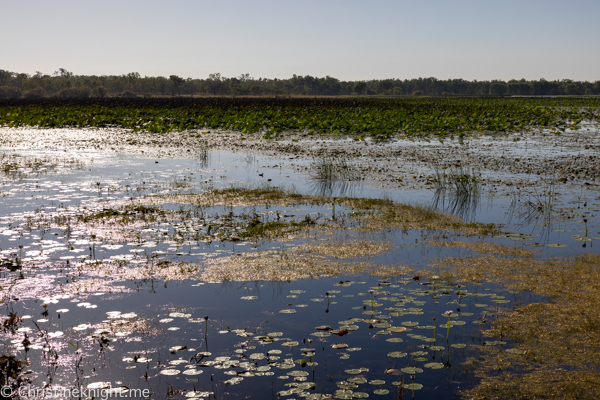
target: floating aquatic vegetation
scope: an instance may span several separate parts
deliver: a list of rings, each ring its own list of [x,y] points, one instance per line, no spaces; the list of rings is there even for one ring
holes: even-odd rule
[[[264,252],[246,253],[240,255],[209,260],[199,274],[198,279],[211,282],[226,280],[237,281],[258,281],[262,280],[275,281],[288,281],[312,278],[334,276],[341,274],[358,274],[366,272],[373,268],[373,264],[364,261],[358,262],[352,262],[330,261],[327,257],[315,254],[307,254],[303,252],[286,251],[279,252],[268,251]]]
[[[203,207],[226,206],[240,207],[259,206],[287,206],[316,203],[323,203],[326,198],[314,196],[305,196],[285,190],[278,187],[269,186],[255,189],[233,187],[222,189],[217,189],[206,192],[185,194],[171,194],[167,195],[146,197],[142,199],[137,199],[139,204],[152,205],[160,205],[169,203],[198,205]]]
[[[390,250],[392,246],[389,242],[375,241],[345,242],[332,244],[332,240],[330,239],[325,243],[318,244],[312,243],[307,243],[296,247],[297,251],[305,251],[334,258],[341,258],[346,259],[360,257],[371,257]]]
[[[515,310],[498,311],[500,315],[485,334],[490,336],[515,340],[516,349],[503,350],[488,346],[483,358],[471,362],[477,366],[481,383],[465,393],[467,398],[480,399],[500,395],[508,397],[523,396],[544,398],[549,388],[564,390],[565,398],[597,397],[600,393],[597,356],[597,350],[600,346],[597,333],[599,318],[593,305],[597,304],[600,291],[597,280],[589,277],[595,276],[600,260],[598,255],[591,254],[571,259],[553,259],[545,261],[526,259],[502,259],[492,256],[460,259],[446,259],[443,264],[455,266],[452,274],[467,281],[488,280],[518,291],[530,291],[550,300],[546,303],[538,302],[519,307]]]
[[[100,210],[89,213],[83,213],[76,216],[81,222],[88,223],[96,221],[101,221],[104,223],[121,224],[136,223],[134,222],[150,223],[157,222],[158,217],[165,217],[166,211],[155,207],[146,207],[142,205],[126,205],[120,209],[110,208],[104,207]]]
[[[479,253],[492,254],[514,257],[534,257],[534,252],[515,246],[510,246],[498,243],[479,241],[474,242],[468,241],[448,241],[430,240],[425,243],[438,247],[454,247],[465,248]]]
[[[284,311],[270,315],[269,320],[289,319],[289,323],[283,323],[284,331],[278,332],[260,327],[255,329],[225,327],[222,318],[231,318],[221,313],[221,326],[212,326],[207,316],[202,317],[202,310],[191,311],[169,308],[157,317],[158,323],[133,313],[114,311],[106,313],[107,322],[93,325],[78,325],[73,331],[80,333],[79,341],[90,347],[89,341],[84,340],[86,330],[93,330],[95,343],[113,352],[128,343],[133,344],[143,339],[138,336],[152,337],[159,335],[171,338],[161,351],[151,352],[129,351],[123,359],[123,364],[154,366],[157,358],[161,363],[147,371],[148,382],[158,382],[157,377],[180,389],[189,387],[175,379],[183,376],[195,379],[193,385],[203,393],[211,386],[204,386],[217,372],[223,376],[216,385],[244,385],[246,381],[281,375],[293,380],[293,386],[277,387],[282,395],[299,393],[296,388],[309,395],[315,394],[310,392],[328,385],[323,377],[332,372],[331,356],[340,360],[350,377],[343,383],[336,383],[339,390],[352,391],[351,395],[366,393],[350,386],[368,384],[377,388],[383,394],[404,383],[388,383],[383,377],[383,372],[360,363],[373,358],[372,349],[366,359],[356,355],[370,348],[365,341],[375,341],[385,332],[389,339],[373,348],[381,349],[382,357],[392,363],[396,360],[411,360],[398,366],[400,373],[424,374],[436,370],[437,365],[423,366],[429,362],[433,351],[443,350],[433,345],[428,334],[418,335],[414,331],[436,330],[431,326],[417,323],[414,319],[423,314],[422,307],[436,291],[425,290],[414,280],[410,279],[402,284],[380,280],[373,282],[365,294],[364,282],[344,281],[317,297],[304,290],[292,289],[289,294],[295,297],[285,297],[279,309]],[[349,318],[335,323],[339,316],[325,325],[303,326],[297,316],[307,312],[286,302],[306,302],[309,312],[316,307],[324,306],[325,296],[330,304],[338,304],[337,299],[343,293],[368,295],[368,304],[359,298],[347,297],[349,303],[358,307],[340,309],[336,312],[346,312]],[[219,337],[218,356],[212,356],[211,352],[198,350],[198,345],[203,342],[207,344],[214,340],[214,330],[224,337],[230,336],[233,343],[228,350]],[[452,325],[448,324],[447,329],[453,332],[468,320],[478,320],[473,314],[465,313],[454,317]],[[442,279],[436,279],[436,290],[442,292],[450,289],[450,284]],[[376,244],[368,241],[364,246],[369,253],[379,253]],[[344,353],[339,355],[324,353],[324,347]],[[307,367],[314,372],[313,382],[306,382],[311,373],[301,369]],[[95,305],[89,300],[77,304],[87,308]],[[57,341],[61,338],[55,330],[49,340]],[[248,298],[257,301],[264,301],[262,294]],[[380,330],[374,335],[368,335],[371,326]],[[345,336],[346,343],[339,343],[337,336]],[[330,265],[319,258],[314,263]],[[308,347],[301,346],[303,334]],[[46,302],[53,304],[54,298],[46,298]],[[312,250],[327,250],[318,245]],[[362,343],[361,348],[348,343]],[[304,254],[316,256],[316,252],[306,253],[304,248]],[[257,346],[270,346],[260,351]],[[355,247],[361,247],[361,242],[357,241]],[[371,313],[363,304],[375,311]],[[468,294],[463,287],[461,293]],[[244,342],[238,344],[240,336]],[[323,393],[334,390],[324,389]],[[95,266],[101,268],[102,262]]]
[[[130,315],[123,313],[113,314],[109,320],[109,324],[105,324],[104,327],[110,331],[110,332],[118,337],[128,336],[132,334],[140,334],[146,338],[152,337],[160,334],[164,334],[164,331],[156,322],[142,318],[139,318],[136,314]]]
[[[3,152],[0,156],[0,172],[6,178],[14,180],[21,180],[31,176],[42,175],[53,173],[62,172],[66,170],[80,169],[84,168],[85,163],[78,159],[73,157],[55,156],[46,155],[38,157],[23,156],[15,153],[8,153]]]
[[[162,132],[220,128],[240,131],[244,133],[264,132],[264,138],[276,137],[284,131],[303,131],[313,133],[338,133],[355,135],[357,140],[368,134],[385,137],[400,132],[408,135],[425,134],[442,137],[471,131],[490,132],[522,131],[534,127],[546,127],[564,131],[567,127],[576,128],[585,119],[593,119],[596,115],[596,99],[590,98],[575,101],[567,99],[504,98],[434,97],[427,98],[409,97],[391,99],[371,98],[334,99],[298,98],[254,98],[179,98],[127,99],[118,98],[66,100],[56,99],[30,100],[4,100],[0,106],[0,124],[12,127],[26,126],[49,127],[98,127],[119,126],[137,131]]]

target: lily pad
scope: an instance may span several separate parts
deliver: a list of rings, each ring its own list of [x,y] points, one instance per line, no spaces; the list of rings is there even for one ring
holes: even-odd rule
[[[90,389],[106,389],[111,387],[112,386],[110,382],[98,381],[100,382],[95,382],[88,385],[87,388]]]
[[[348,346],[347,344],[343,343],[336,343],[331,345],[331,347],[334,349],[338,349],[347,348]]]
[[[203,371],[201,370],[191,369],[187,369],[182,372],[182,374],[187,375],[198,375],[203,373]]]
[[[398,333],[404,332],[408,329],[407,328],[403,326],[401,327],[395,326],[391,326],[386,329],[391,332]]]
[[[309,373],[305,371],[296,370],[294,371],[288,372],[287,375],[294,377],[301,377],[308,376],[309,374]]]
[[[401,325],[411,327],[416,326],[420,323],[413,321],[403,321],[401,324]]]
[[[356,384],[362,384],[367,383],[367,380],[365,378],[361,377],[355,377],[347,379],[348,382]]]
[[[412,367],[403,367],[405,368],[401,368],[401,371],[407,374],[410,374],[421,373],[424,371],[420,368]]]
[[[403,342],[403,339],[401,338],[390,338],[386,339],[386,341],[394,343],[398,343]]]
[[[423,385],[419,383],[412,383],[408,384],[404,384],[403,388],[410,390],[419,390],[423,388]]]
[[[180,372],[179,370],[175,369],[165,369],[160,371],[160,374],[170,376],[178,375]]]

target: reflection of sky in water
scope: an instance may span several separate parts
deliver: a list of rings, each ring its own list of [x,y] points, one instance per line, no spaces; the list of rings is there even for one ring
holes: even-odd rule
[[[35,384],[50,380],[57,385],[73,385],[73,368],[81,354],[79,382],[84,385],[99,381],[151,389],[155,394],[166,394],[168,383],[181,390],[197,388],[206,391],[244,393],[248,390],[261,398],[285,389],[294,378],[278,379],[292,370],[281,366],[283,360],[311,359],[301,349],[315,347],[317,393],[335,391],[335,382],[349,378],[344,369],[367,367],[366,380],[384,379],[382,387],[395,393],[394,381],[410,380],[409,375],[385,375],[384,368],[421,367],[415,382],[426,384],[418,398],[451,397],[465,379],[458,365],[475,351],[445,346],[444,311],[459,308],[464,314],[456,318],[466,324],[452,327],[450,344],[480,344],[484,339],[475,332],[485,307],[510,300],[509,306],[532,300],[525,295],[497,291],[497,287],[467,287],[468,293],[482,293],[462,299],[460,308],[453,287],[436,293],[422,291],[431,288],[409,278],[405,284],[375,288],[390,294],[376,293],[382,326],[370,328],[368,322],[357,323],[359,329],[343,336],[313,337],[317,325],[330,325],[335,328],[349,318],[369,318],[368,287],[378,285],[376,277],[344,277],[276,283],[253,283],[233,282],[202,284],[192,281],[165,281],[151,278],[131,279],[94,270],[91,252],[96,260],[124,260],[138,267],[164,259],[202,263],[211,258],[232,255],[232,243],[150,242],[140,245],[129,238],[98,236],[96,245],[87,232],[67,232],[52,227],[52,218],[72,217],[83,207],[100,207],[109,200],[231,187],[280,186],[307,194],[325,190],[327,194],[390,199],[415,204],[431,204],[433,190],[410,191],[374,187],[363,182],[334,181],[322,187],[308,176],[309,161],[272,159],[253,154],[236,154],[224,151],[214,151],[194,159],[154,159],[141,155],[108,155],[101,153],[60,153],[60,157],[76,157],[85,162],[84,168],[67,168],[40,174],[25,174],[14,180],[2,179],[0,207],[0,257],[35,262],[36,267],[10,273],[4,270],[0,278],[7,311],[30,316],[16,334],[3,333],[3,343],[13,349],[19,348],[26,332],[33,345],[30,353]],[[521,237],[497,238],[497,242],[520,245],[531,242],[568,244],[568,248],[544,248],[544,255],[571,255],[594,250],[592,242],[574,241],[573,234],[586,235],[583,218],[587,218],[588,237],[600,236],[597,217],[598,199],[584,190],[550,199],[528,188],[531,193],[505,191],[491,197],[485,190],[463,215],[481,222],[507,223],[503,230],[538,235],[525,240]],[[412,233],[385,232],[370,235],[370,240],[388,240],[396,250],[374,257],[371,261],[387,265],[408,265],[420,269],[437,257],[466,254],[464,250],[423,247],[414,242],[428,239],[428,232]],[[282,350],[271,354],[272,360],[260,359],[242,368],[217,368],[213,365],[190,368],[190,357],[204,350],[213,353],[202,361],[214,361],[216,357],[230,357],[241,362],[236,344],[248,340],[244,355]],[[59,356],[56,368],[40,357],[46,342],[40,338],[34,321],[49,334],[49,343]],[[282,249],[297,243],[236,243],[236,252]],[[384,325],[401,326],[403,322],[414,321],[421,326],[433,326],[432,317],[437,317],[435,338],[432,327],[390,335]],[[332,213],[331,204],[293,211],[299,217],[312,213],[327,218]],[[159,232],[173,233],[173,225],[149,226],[140,229],[141,237],[155,238]],[[273,338],[300,342],[292,349],[282,346],[283,340],[263,344],[254,338],[281,331]],[[41,229],[28,230],[27,218],[36,218],[36,210],[46,216],[49,224]],[[247,377],[236,387],[223,384],[244,369],[261,376]],[[449,361],[454,368],[437,370],[423,368],[424,363]],[[554,204],[554,214],[536,212],[538,201]],[[338,342],[362,350],[351,352],[329,347]],[[334,286],[345,278],[369,282],[347,286]],[[432,352],[426,339],[433,339],[445,349]],[[393,351],[407,352],[408,356],[395,359],[386,355]],[[312,368],[295,365],[294,370],[308,371],[308,381],[312,381]],[[453,207],[453,199],[447,196],[439,208]],[[259,206],[255,211],[273,216],[273,211]],[[355,390],[369,392],[377,387],[362,385]],[[27,156],[56,153],[18,151]],[[402,343],[387,342],[391,336],[404,338]],[[170,376],[160,372],[168,367],[178,374]],[[205,338],[205,315],[209,315],[209,331]],[[188,346],[172,355],[171,346]],[[142,356],[153,360],[147,363],[134,362]],[[258,300],[244,301],[243,296],[258,296]],[[212,211],[226,214],[225,206]],[[324,293],[340,290],[328,299]],[[296,297],[289,290],[305,291]],[[358,233],[350,230],[345,241]],[[396,307],[403,315],[391,315]],[[203,373],[186,375],[189,369]],[[279,313],[286,308],[296,313]],[[409,355],[424,350],[425,355]],[[243,329],[252,335],[244,338]]]
[[[503,231],[517,231],[541,236],[541,243],[557,243],[574,244],[570,236],[580,233],[582,218],[588,219],[588,236],[595,237],[600,229],[594,218],[600,203],[597,199],[597,192],[586,189],[568,193],[549,185],[530,188],[493,188],[481,186],[481,195],[466,199],[454,196],[449,190],[437,196],[434,190],[409,190],[376,187],[362,181],[321,181],[310,178],[310,161],[295,159],[274,159],[253,154],[238,154],[225,151],[199,152],[198,157],[190,159],[155,159],[142,155],[108,155],[98,152],[76,153],[41,151],[17,151],[22,155],[33,157],[48,155],[68,158],[73,157],[86,163],[84,168],[74,168],[41,174],[30,174],[16,180],[4,179],[0,188],[3,195],[0,210],[6,220],[8,215],[34,211],[42,207],[49,213],[53,207],[79,207],[114,199],[178,192],[182,193],[209,190],[213,188],[278,186],[306,194],[323,194],[338,197],[345,196],[383,198],[410,204],[432,205],[446,212],[452,212],[468,220],[499,225]],[[547,194],[552,189],[552,196]],[[539,212],[541,206],[544,212]]]
[[[466,219],[502,225],[503,230],[545,235],[546,243],[564,242],[571,236],[555,230],[567,230],[579,233],[581,223],[573,224],[585,217],[590,220],[589,228],[594,237],[598,230],[593,216],[598,208],[597,192],[588,188],[569,193],[549,185],[530,188],[514,189],[482,187],[480,196],[467,199],[452,196],[450,190],[437,197],[434,190],[409,190],[376,187],[367,183],[341,180],[321,181],[310,178],[310,161],[295,159],[274,159],[253,154],[238,154],[225,151],[200,152],[195,159],[155,159],[142,155],[105,154],[97,152],[75,153],[43,151],[17,151],[22,155],[32,157],[47,155],[77,159],[86,162],[84,168],[60,169],[54,172],[26,175],[16,180],[4,179],[0,188],[3,195],[0,210],[5,215],[35,210],[43,205],[46,210],[63,205],[74,207],[113,199],[179,192],[191,192],[215,188],[277,186],[307,194],[321,194],[339,197],[345,196],[383,198],[411,204],[431,204],[447,212],[453,212]],[[541,202],[545,213],[536,212]],[[553,196],[546,195],[552,189]]]

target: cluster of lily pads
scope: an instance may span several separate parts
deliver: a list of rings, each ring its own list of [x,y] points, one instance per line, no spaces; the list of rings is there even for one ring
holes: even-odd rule
[[[431,280],[423,282],[410,278],[401,279],[395,283],[383,281],[365,291],[359,289],[369,282],[361,281],[341,281],[323,295],[307,299],[303,289],[290,290],[286,300],[291,302],[275,316],[283,326],[293,325],[289,332],[226,328],[210,329],[204,333],[204,339],[216,334],[234,337],[229,347],[202,351],[183,343],[170,347],[172,359],[160,369],[161,380],[167,377],[209,375],[225,386],[240,384],[243,380],[268,377],[279,397],[295,396],[313,399],[336,398],[340,399],[363,398],[386,395],[392,390],[419,390],[427,387],[427,381],[440,378],[444,373],[435,374],[434,370],[451,369],[450,357],[463,358],[464,354],[457,353],[469,345],[464,339],[477,327],[462,329],[467,324],[485,324],[490,308],[511,303],[505,297],[487,290],[471,292],[465,288],[434,276]],[[336,315],[345,314],[349,317],[336,323],[319,325],[312,330],[296,313],[313,313],[326,305],[326,314],[337,320]],[[186,383],[193,383],[194,389],[186,391],[181,387],[187,397],[207,397],[213,393],[209,388],[210,382],[195,379]],[[172,332],[175,336],[184,319],[194,323],[202,320],[186,313],[172,313],[159,321],[167,326],[179,317]],[[505,341],[485,341],[469,339],[473,345],[505,346],[507,352],[517,355],[518,349],[510,348]],[[127,357],[122,361],[144,363],[150,360]],[[258,301],[260,296],[241,296],[244,301]],[[450,307],[454,309],[437,314],[434,310]],[[482,310],[477,313],[459,310],[465,309]],[[418,378],[427,370],[427,379]],[[333,384],[329,383],[332,377],[338,380]],[[490,303],[481,303],[487,298]]]
[[[287,131],[301,131],[315,133],[340,133],[356,135],[429,134],[443,136],[474,131],[489,132],[525,130],[532,127],[551,128],[562,131],[568,128],[576,129],[583,120],[595,120],[598,112],[596,99],[500,99],[477,98],[327,99],[238,98],[162,99],[91,99],[68,100],[52,99],[20,101],[13,100],[0,103],[0,125],[13,127],[24,126],[35,126],[47,128],[64,127],[125,127],[136,131],[163,132],[220,128],[250,133],[263,132],[268,137]]]

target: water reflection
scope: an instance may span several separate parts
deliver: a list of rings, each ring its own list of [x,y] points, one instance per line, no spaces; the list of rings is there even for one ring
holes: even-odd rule
[[[320,196],[334,197],[355,196],[357,188],[361,188],[361,177],[356,169],[344,159],[338,159],[331,157],[324,157],[313,160],[310,166],[310,175],[311,181],[309,185],[312,190],[312,194]]]
[[[479,192],[475,193],[464,193],[459,195],[455,194],[449,194],[444,190],[436,190],[436,191],[432,200],[432,206],[444,212],[452,214],[466,221],[474,221],[479,206],[480,196]]]
[[[480,196],[480,182],[481,174],[472,169],[463,168],[461,164],[447,169],[440,170],[439,168],[435,168],[433,182],[435,185],[435,193],[431,204],[436,208],[448,213],[453,214],[464,220],[470,221],[474,221],[478,207]]]
[[[334,197],[356,197],[363,189],[361,182],[354,182],[338,180],[317,180],[309,182],[310,189],[311,189],[310,193],[317,196]]]
[[[195,160],[197,172],[204,169],[209,168],[211,161],[211,152],[206,148],[202,148],[198,149],[191,150],[193,151],[193,160]]]
[[[510,205],[508,209],[508,223],[513,223],[519,230],[530,226],[534,232],[538,226],[540,228],[538,231],[541,238],[537,242],[547,244],[549,241],[551,232],[555,229],[554,226],[562,214],[565,219],[570,219],[575,216],[570,215],[568,209],[562,209],[560,213],[555,209],[556,197],[556,192],[553,182],[539,187],[534,187],[532,191],[525,188],[511,190]]]

